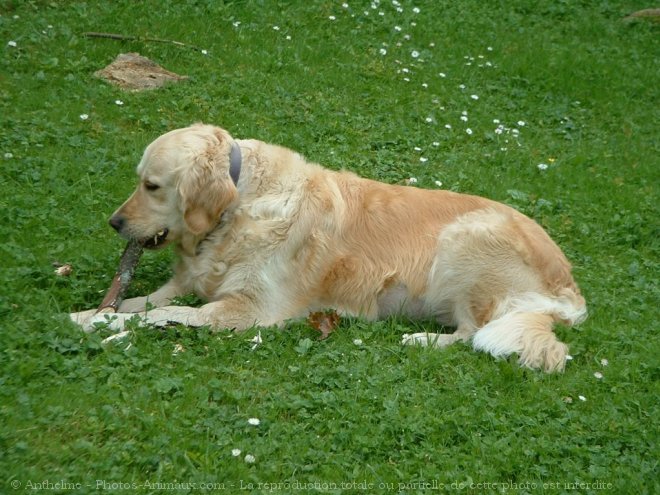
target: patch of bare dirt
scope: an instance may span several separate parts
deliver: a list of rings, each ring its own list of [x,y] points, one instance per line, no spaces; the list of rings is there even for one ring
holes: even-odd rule
[[[103,69],[96,71],[94,75],[122,88],[126,90],[133,91],[149,90],[158,88],[168,83],[175,83],[187,79],[187,76],[182,76],[167,70],[151,60],[136,53],[128,53],[124,54],[119,54],[117,58],[110,64]]]

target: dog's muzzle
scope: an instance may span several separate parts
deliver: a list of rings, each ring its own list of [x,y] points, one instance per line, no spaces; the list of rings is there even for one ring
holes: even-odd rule
[[[161,246],[166,240],[169,233],[169,229],[165,228],[153,235],[142,239],[138,239],[138,243],[146,249],[155,249]],[[124,232],[126,224],[125,219],[120,215],[113,215],[109,221],[110,226],[118,232],[123,237],[128,237]]]

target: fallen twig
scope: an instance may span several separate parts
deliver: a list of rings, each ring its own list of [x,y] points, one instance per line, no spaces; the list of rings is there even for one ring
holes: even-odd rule
[[[199,47],[189,44],[173,40],[158,38],[127,35],[99,32],[86,32],[82,35],[91,38],[101,38],[118,40],[127,41],[150,42],[166,43],[201,51]]]
[[[644,9],[633,13],[622,19],[628,22],[639,20],[646,20],[651,22],[660,23],[660,9],[656,8],[651,8],[649,9]]]

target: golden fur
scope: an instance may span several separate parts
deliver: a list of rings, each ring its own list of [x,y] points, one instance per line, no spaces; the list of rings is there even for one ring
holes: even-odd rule
[[[144,312],[147,302],[159,308],[146,312],[147,321],[157,324],[172,322],[241,330],[257,325],[283,324],[286,320],[307,316],[310,312],[331,308],[342,314],[359,316],[372,320],[399,313],[415,318],[436,318],[440,323],[458,327],[454,335],[418,334],[404,336],[404,342],[442,347],[460,339],[496,356],[519,353],[521,364],[550,371],[563,369],[567,349],[552,332],[554,322],[573,324],[586,317],[586,305],[571,274],[571,266],[561,251],[538,224],[512,208],[481,197],[379,183],[348,172],[334,172],[310,163],[294,151],[255,140],[234,140],[224,129],[199,124],[167,133],[148,146],[139,165],[140,186],[110,219],[122,236],[145,241],[168,229],[158,248],[172,243],[180,256],[171,280],[151,296],[124,301],[113,325],[119,329],[132,312]],[[237,185],[229,178],[229,156],[233,141],[241,147],[242,167]],[[174,297],[194,292],[209,302],[200,308],[167,306]],[[87,312],[72,316],[89,328],[97,320]]]

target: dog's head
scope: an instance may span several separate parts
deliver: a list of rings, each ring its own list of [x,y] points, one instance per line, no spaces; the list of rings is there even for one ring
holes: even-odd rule
[[[196,124],[189,127],[172,131],[159,137],[147,147],[137,168],[140,182],[134,193],[110,218],[110,223],[124,238],[137,240],[147,248],[155,249],[191,238],[201,238],[210,232],[217,224],[223,211],[238,198],[237,188],[230,176],[230,158],[233,140],[225,130],[210,125]]]

